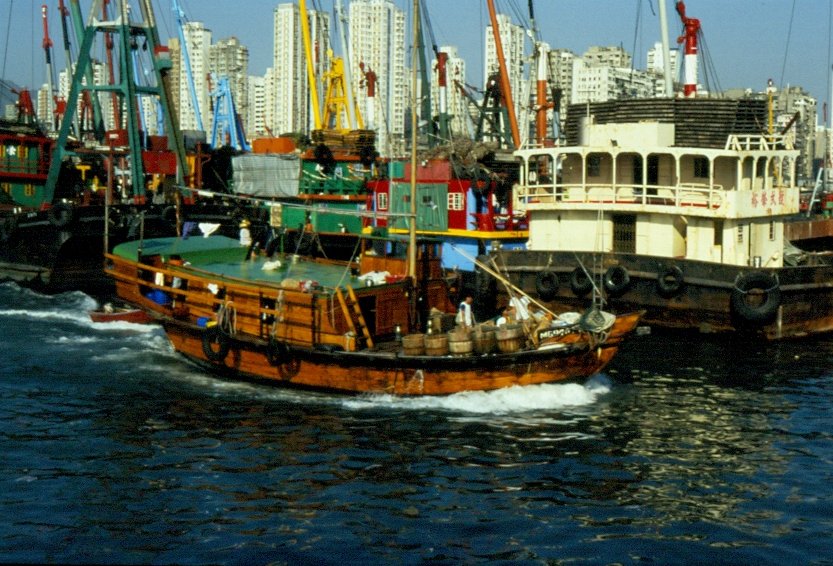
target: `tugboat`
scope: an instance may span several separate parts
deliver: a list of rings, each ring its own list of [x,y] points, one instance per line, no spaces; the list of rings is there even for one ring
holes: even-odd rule
[[[494,259],[513,282],[553,308],[579,308],[595,288],[607,296],[607,308],[617,313],[645,309],[644,323],[659,328],[686,329],[709,333],[741,333],[770,340],[833,331],[833,265],[829,251],[816,251],[785,235],[801,233],[792,228],[800,209],[796,164],[798,153],[787,136],[761,130],[769,112],[765,100],[665,99],[619,101],[570,107],[566,146],[526,148],[515,152],[523,164],[518,203],[529,213],[530,235],[527,251],[495,252]]]

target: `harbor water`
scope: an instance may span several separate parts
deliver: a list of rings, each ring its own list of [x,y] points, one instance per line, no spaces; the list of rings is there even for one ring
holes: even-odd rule
[[[633,337],[605,373],[588,381],[432,398],[353,397],[294,391],[217,379],[194,368],[174,354],[160,329],[151,326],[91,323],[87,314],[96,301],[78,292],[48,297],[5,283],[0,288],[0,558],[3,563],[211,564],[550,563],[761,564],[830,563],[833,534],[833,338],[760,345],[654,335]]]

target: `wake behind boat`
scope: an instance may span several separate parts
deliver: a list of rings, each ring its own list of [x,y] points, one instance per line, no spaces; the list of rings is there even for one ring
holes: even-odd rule
[[[317,260],[290,255],[249,257],[250,251],[231,238],[215,236],[207,238],[164,238],[120,244],[109,257],[108,273],[115,279],[118,295],[124,300],[154,312],[162,324],[175,350],[197,365],[234,378],[265,380],[283,385],[356,393],[367,392],[406,395],[438,395],[586,378],[604,368],[639,321],[639,313],[614,317],[598,311],[571,318],[542,318],[543,323],[498,327],[487,324],[445,332],[454,310],[440,268],[440,241],[424,239],[418,242],[417,264],[423,268],[414,280],[407,276],[407,246],[402,239],[364,238],[358,264]]]

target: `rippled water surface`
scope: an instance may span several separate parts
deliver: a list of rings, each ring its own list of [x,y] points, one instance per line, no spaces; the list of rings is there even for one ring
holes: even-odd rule
[[[0,293],[0,562],[235,564],[286,563],[498,562],[525,563],[830,563],[833,530],[831,413],[833,338],[756,347],[717,340],[647,336],[632,339],[605,374],[582,384],[562,384],[438,398],[342,397],[222,381],[192,368],[174,354],[160,330],[150,326],[90,323],[87,313],[96,303],[82,293],[45,297],[6,283]]]

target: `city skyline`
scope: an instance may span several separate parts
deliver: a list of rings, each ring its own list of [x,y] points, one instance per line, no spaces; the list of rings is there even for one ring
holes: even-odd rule
[[[793,3],[770,0],[690,0],[686,3],[689,16],[700,19],[707,49],[721,88],[749,88],[762,91],[770,77],[779,86],[800,85],[821,101],[829,98],[829,38],[830,5],[819,2],[799,4],[792,13]],[[621,0],[549,0],[535,3],[537,25],[543,39],[554,48],[566,48],[580,54],[591,45],[620,45],[634,55],[636,68],[645,68],[645,53],[659,37],[657,0],[625,2]],[[204,0],[200,2],[182,2],[188,20],[204,23],[217,40],[235,36],[250,50],[250,75],[262,76],[272,61],[272,14],[279,1],[253,0],[240,4],[219,0]],[[484,0],[425,0],[437,44],[456,46],[468,69],[467,82],[482,86],[484,42],[483,31],[490,21]],[[11,16],[7,50],[3,64],[3,78],[35,90],[45,83],[40,12],[40,4],[10,4],[4,17]],[[177,36],[169,1],[154,2],[160,34],[164,41]],[[48,11],[55,66],[64,67],[57,6]],[[680,27],[673,1],[667,0],[671,47],[675,46]],[[514,22],[519,23],[517,15],[510,7],[519,4],[497,1],[498,10],[511,15]],[[307,5],[332,12],[333,0],[310,1]],[[412,0],[393,0],[410,19]],[[344,0],[345,9],[349,8],[349,0]],[[637,16],[642,24],[636,28]],[[81,8],[86,13],[88,3]]]

